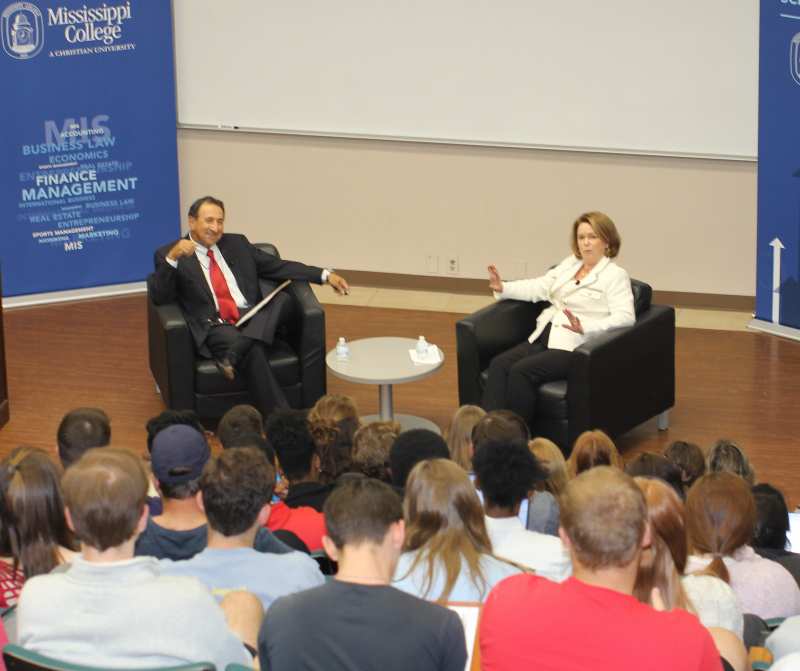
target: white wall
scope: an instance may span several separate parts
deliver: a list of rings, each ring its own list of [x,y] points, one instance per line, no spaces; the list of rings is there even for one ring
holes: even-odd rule
[[[607,212],[616,222],[624,239],[619,263],[658,290],[753,296],[755,292],[756,163],[700,159],[651,157],[343,139],[180,129],[179,154],[182,212],[195,197],[211,193],[226,201],[227,230],[246,233],[252,240],[275,241],[284,256],[324,266],[391,273],[427,274],[426,255],[439,255],[442,276],[445,256],[459,257],[461,278],[483,278],[485,266],[493,261],[509,279],[526,266],[528,274],[536,274],[568,254],[568,231],[577,214],[594,208]]]

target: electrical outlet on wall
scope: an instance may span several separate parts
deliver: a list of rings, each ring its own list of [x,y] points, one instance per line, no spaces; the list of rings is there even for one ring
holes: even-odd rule
[[[445,272],[451,275],[455,275],[459,274],[460,265],[459,263],[459,259],[457,255],[445,255]]]
[[[427,273],[432,274],[439,274],[439,256],[432,254],[425,254],[425,268]]]

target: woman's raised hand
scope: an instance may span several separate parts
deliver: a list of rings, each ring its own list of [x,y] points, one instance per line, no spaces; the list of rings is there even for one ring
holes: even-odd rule
[[[502,281],[499,273],[495,265],[488,265],[489,283],[489,288],[494,291],[498,292],[502,292]]]

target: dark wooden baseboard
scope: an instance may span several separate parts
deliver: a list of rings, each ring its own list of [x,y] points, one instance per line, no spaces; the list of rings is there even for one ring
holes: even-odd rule
[[[455,294],[488,295],[487,280],[451,277],[374,272],[342,269],[338,271],[353,285],[358,286],[412,290],[445,292]],[[653,302],[678,307],[742,311],[753,311],[755,307],[755,296],[749,296],[693,293],[687,292],[654,291]]]

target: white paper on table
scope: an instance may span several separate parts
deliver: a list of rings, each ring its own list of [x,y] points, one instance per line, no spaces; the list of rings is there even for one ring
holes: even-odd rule
[[[465,671],[470,671],[475,648],[477,640],[477,633],[481,609],[482,604],[477,602],[450,602],[445,605],[450,610],[456,612],[461,620],[464,631],[467,651],[468,655],[465,667]]]
[[[434,364],[440,363],[443,359],[441,352],[437,346],[429,343],[426,353],[422,356],[414,349],[408,349],[411,360],[415,365]]]

